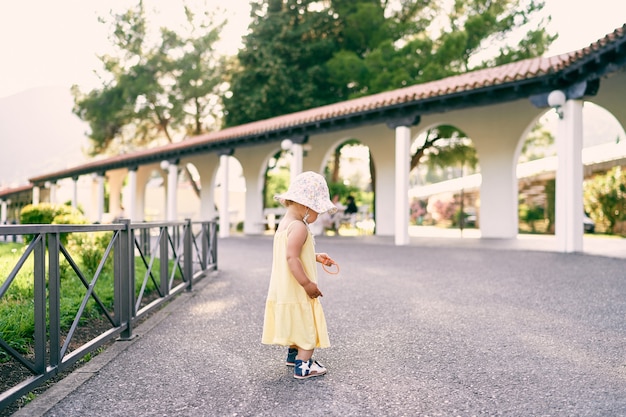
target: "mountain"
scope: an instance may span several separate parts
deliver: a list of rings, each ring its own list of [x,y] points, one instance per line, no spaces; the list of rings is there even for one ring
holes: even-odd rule
[[[0,98],[0,189],[27,184],[29,178],[82,164],[88,160],[83,151],[88,145],[88,140],[85,134],[89,126],[72,113],[73,99],[68,87],[50,86],[32,89],[6,97]]]

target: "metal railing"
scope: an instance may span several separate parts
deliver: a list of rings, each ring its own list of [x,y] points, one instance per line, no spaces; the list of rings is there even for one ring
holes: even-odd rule
[[[133,336],[133,327],[138,320],[182,291],[190,291],[193,285],[208,271],[217,269],[217,226],[214,221],[196,222],[132,223],[127,219],[118,223],[103,225],[14,225],[0,226],[0,242],[9,240],[30,241],[8,276],[0,278],[0,303],[9,302],[11,284],[17,282],[18,274],[32,279],[33,295],[31,312],[34,316],[34,327],[28,349],[18,349],[0,336],[0,353],[11,362],[11,371],[24,375],[20,382],[0,389],[0,411],[4,408],[46,381],[69,368],[82,358],[112,340],[130,340]],[[63,242],[68,233],[94,234],[105,231],[106,248],[94,272],[82,270],[76,252],[71,253]],[[85,317],[88,303],[95,304],[95,308],[100,314],[97,334],[84,343],[84,336],[79,345],[73,341],[78,330],[90,326],[89,317]],[[82,300],[74,309],[63,304],[66,299],[63,292],[67,277],[80,280],[79,286],[84,292]],[[101,284],[106,271],[112,268],[113,274],[112,285]],[[105,302],[100,294],[113,291],[112,301]],[[32,259],[32,273],[26,267]]]

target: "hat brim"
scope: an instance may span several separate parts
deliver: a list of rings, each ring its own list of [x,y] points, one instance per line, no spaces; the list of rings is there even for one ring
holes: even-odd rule
[[[293,201],[309,208],[319,214],[322,214],[327,212],[330,214],[334,214],[338,210],[334,203],[330,199],[326,199],[322,201],[308,201],[301,196],[288,191],[284,193],[274,196],[274,199],[280,202],[284,206],[286,201]]]

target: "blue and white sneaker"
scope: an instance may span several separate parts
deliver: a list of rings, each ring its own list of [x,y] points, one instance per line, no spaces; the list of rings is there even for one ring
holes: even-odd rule
[[[285,362],[286,366],[295,366],[296,357],[298,352],[298,348],[289,347],[287,357]]]
[[[320,376],[326,374],[327,369],[317,361],[312,360],[304,361],[296,359],[295,361],[294,374],[294,378],[299,379],[306,379],[312,377]]]

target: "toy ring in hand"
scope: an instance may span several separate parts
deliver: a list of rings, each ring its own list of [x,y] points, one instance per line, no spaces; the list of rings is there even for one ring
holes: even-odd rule
[[[328,269],[326,264],[322,263],[322,267],[326,273],[331,274],[338,274],[340,270],[339,265],[336,263],[331,264],[331,266],[336,266],[336,271],[332,271]]]

